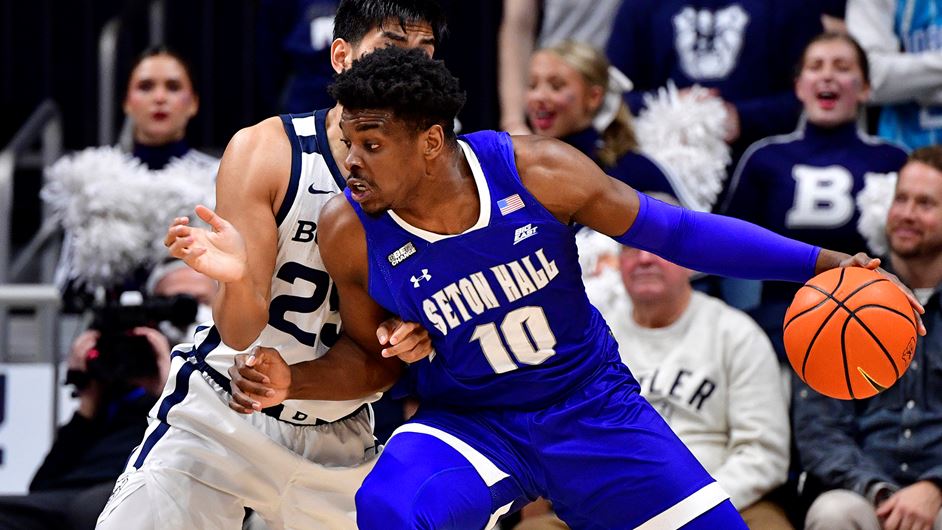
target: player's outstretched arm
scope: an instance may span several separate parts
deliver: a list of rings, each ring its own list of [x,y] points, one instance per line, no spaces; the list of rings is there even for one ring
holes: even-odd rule
[[[401,328],[396,324],[386,322],[389,317],[388,312],[371,299],[368,293],[368,266],[365,233],[354,211],[343,196],[337,196],[327,203],[320,215],[318,241],[324,263],[338,290],[343,333],[337,343],[320,358],[288,366],[282,360],[276,371],[265,374],[275,380],[287,376],[288,388],[284,390],[284,398],[290,399],[344,400],[361,398],[387,389],[397,380],[402,370],[402,362],[396,357],[383,357],[384,344],[378,338],[378,334],[386,334],[388,340],[395,335],[400,345],[394,352],[400,352],[422,344],[430,349],[428,339],[400,340],[416,330],[410,327]],[[281,395],[263,396],[265,382],[261,387],[243,386],[249,390],[248,403],[238,403],[241,407],[254,408],[253,400],[267,406],[268,401],[262,398],[277,398]],[[272,358],[270,350],[266,355],[265,362],[279,363]],[[268,386],[280,386],[269,381]],[[278,372],[282,376],[271,376]]]
[[[545,207],[564,223],[575,221],[612,237],[623,244],[646,250],[685,267],[713,274],[751,279],[805,282],[816,274],[835,267],[850,266],[876,267],[880,263],[862,254],[855,256],[819,248],[781,236],[751,223],[734,218],[694,211],[663,203],[638,192],[622,182],[607,176],[593,161],[571,146],[552,138],[512,137],[517,168],[523,183]],[[919,314],[924,311],[909,291],[894,276],[886,274],[909,295],[911,303]]]
[[[275,206],[280,205],[291,169],[291,147],[279,118],[270,118],[256,125],[237,132],[231,140],[221,161],[216,188],[216,214],[227,222],[244,241],[244,273],[235,277],[220,279],[220,289],[214,303],[213,318],[223,340],[230,347],[241,350],[249,347],[267,324],[270,291],[277,250],[277,227],[275,217]]]

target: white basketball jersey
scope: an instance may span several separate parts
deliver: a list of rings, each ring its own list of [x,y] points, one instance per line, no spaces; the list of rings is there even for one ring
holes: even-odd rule
[[[316,242],[317,221],[322,207],[336,194],[341,193],[344,180],[329,150],[325,124],[327,109],[313,113],[281,116],[292,147],[292,159],[290,183],[282,205],[276,216],[278,227],[278,251],[271,287],[268,323],[252,346],[260,345],[277,349],[289,365],[320,357],[338,340],[341,326],[337,294],[332,280],[326,271]],[[380,393],[367,399],[348,401],[327,401],[291,400],[267,412],[285,421],[301,424],[314,424],[317,420],[334,421],[350,414],[364,404],[379,399]],[[196,362],[203,358],[211,376],[218,380],[218,375],[228,378],[228,370],[237,351],[222,344],[214,327],[197,333]]]

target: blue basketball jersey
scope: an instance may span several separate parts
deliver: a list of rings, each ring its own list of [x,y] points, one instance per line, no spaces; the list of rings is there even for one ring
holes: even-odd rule
[[[375,300],[407,321],[421,322],[430,332],[436,354],[411,365],[403,383],[410,394],[448,406],[536,409],[556,401],[589,377],[607,361],[618,360],[617,346],[599,312],[589,303],[584,290],[573,233],[538,202],[522,184],[516,170],[511,139],[506,133],[484,131],[460,137],[460,144],[472,170],[480,198],[480,216],[475,225],[459,235],[439,235],[412,226],[391,211],[375,216],[364,213],[347,194],[365,229],[369,258],[369,292]]]

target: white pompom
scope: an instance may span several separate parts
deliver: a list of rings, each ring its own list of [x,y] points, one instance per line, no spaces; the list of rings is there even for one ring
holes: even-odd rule
[[[887,254],[889,250],[885,232],[886,220],[893,200],[897,178],[897,172],[883,174],[875,173],[867,173],[864,178],[865,184],[863,189],[856,195],[856,203],[860,213],[857,224],[858,233],[866,239],[870,251],[877,256],[882,256]]]
[[[671,81],[667,86],[659,89],[655,95],[645,94],[646,108],[642,111],[635,124],[640,149],[664,166],[678,179],[673,183],[682,203],[690,208],[702,211],[710,211],[723,188],[731,158],[730,149],[724,140],[727,112],[722,100],[714,96],[705,88],[698,86],[691,87],[682,94]]]
[[[46,170],[46,183],[40,195],[61,223],[70,241],[66,277],[89,287],[107,286],[141,266],[158,261],[167,255],[162,240],[172,218],[190,214],[197,203],[211,204],[216,169],[214,165],[190,161],[186,159],[174,159],[164,170],[151,171],[137,159],[115,147],[99,147],[87,149],[60,159]]]

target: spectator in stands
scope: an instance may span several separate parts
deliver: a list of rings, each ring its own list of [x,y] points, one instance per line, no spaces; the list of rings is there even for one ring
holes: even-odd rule
[[[157,328],[154,321],[153,326],[135,325],[126,330],[124,340],[112,338],[114,347],[121,343],[129,348],[109,351],[100,331],[88,330],[79,335],[72,344],[67,381],[75,385],[78,407],[71,420],[58,430],[54,444],[33,479],[26,495],[0,497],[0,528],[22,530],[92,529],[114,486],[115,481],[122,471],[128,456],[141,439],[147,426],[147,415],[165,385],[170,362],[170,342]],[[154,286],[153,296],[189,295],[208,305],[216,291],[215,281],[185,266],[168,265],[156,268],[148,283]],[[135,368],[148,363],[148,367],[142,371]],[[117,328],[123,323],[111,322]]]
[[[639,152],[628,109],[621,96],[629,87],[628,81],[616,72],[612,72],[604,55],[589,45],[569,40],[537,51],[530,59],[528,87],[526,93],[526,115],[530,126],[535,134],[559,138],[580,150],[598,163],[610,175],[637,189],[660,191],[677,196],[676,188],[681,188],[676,178],[652,160]]]
[[[804,109],[804,118],[792,134],[767,138],[752,145],[741,159],[731,182],[725,208],[726,214],[745,219],[787,236],[810,243],[851,253],[863,251],[868,243],[858,227],[861,212],[856,203],[893,178],[906,159],[906,153],[900,148],[866,135],[858,125],[858,116],[869,95],[869,71],[867,57],[852,37],[838,33],[824,33],[814,38],[804,50],[795,82],[795,92]],[[783,360],[782,319],[798,286],[779,282],[767,282],[763,285],[762,302],[752,314],[771,337],[778,353]]]
[[[622,358],[639,381],[644,397],[655,406],[675,432],[724,489],[750,528],[773,529],[791,528],[783,508],[766,497],[785,482],[789,461],[789,429],[786,394],[781,372],[768,339],[748,316],[718,300],[691,288],[690,271],[645,251],[624,247],[619,258],[622,280],[628,296],[618,315],[608,315]],[[670,197],[658,197],[671,203]]]
[[[534,49],[553,46],[565,40],[572,40],[589,44],[600,51],[604,48],[612,28],[613,16],[621,0],[599,0],[592,2],[581,0],[504,0],[502,18],[498,34],[498,48],[499,58],[498,87],[501,113],[500,128],[513,134],[529,134],[533,131],[528,127],[524,111],[527,82],[527,69]],[[537,32],[537,25],[541,19],[543,23]]]
[[[871,398],[854,402],[831,399],[815,392],[796,379],[793,407],[795,437],[801,462],[812,480],[827,490],[812,503],[806,518],[806,528],[810,530],[857,530],[942,529],[942,373],[942,208],[942,146],[931,146],[915,151],[901,170],[886,223],[886,231],[890,252],[882,264],[913,290],[926,309],[922,319],[929,333],[918,340],[915,354],[908,370],[893,386]]]
[[[891,0],[848,0],[846,10],[847,28],[868,53],[873,72],[872,81],[871,102],[884,105],[880,112],[878,134],[882,137],[901,143],[912,149],[942,143],[942,68],[942,41],[938,38],[942,27],[942,5],[934,0],[916,2]]]
[[[748,316],[718,300],[692,289],[690,271],[645,251],[623,247],[619,260],[624,292],[618,284],[609,287],[623,293],[619,302],[604,314],[619,345],[621,357],[640,383],[642,395],[659,411],[669,425],[728,494],[750,528],[767,530],[792,528],[782,507],[767,497],[785,482],[789,461],[789,429],[786,393],[781,371],[767,337]],[[518,530],[566,528],[538,505],[529,507]],[[671,197],[655,192],[656,198],[677,204]]]
[[[695,84],[714,89],[716,95],[726,102],[728,115],[726,139],[738,154],[753,142],[768,135],[783,133],[793,129],[800,113],[800,107],[793,94],[791,84],[792,68],[810,38],[821,31],[822,4],[808,0],[738,1],[714,0],[692,2],[684,0],[624,0],[619,8],[607,46],[609,61],[635,83],[635,90],[627,98],[633,112],[637,114],[643,108],[643,93],[657,89],[672,81],[681,89]]]
[[[133,147],[130,154],[111,146],[89,148],[62,158],[46,170],[47,183],[41,194],[65,229],[65,241],[55,281],[66,290],[66,308],[79,309],[89,305],[88,299],[97,287],[104,287],[111,294],[140,289],[152,266],[163,257],[165,248],[155,242],[162,241],[166,225],[173,217],[191,212],[194,205],[211,198],[218,160],[190,148],[185,138],[188,121],[198,112],[199,99],[185,60],[163,47],[157,47],[143,53],[132,68],[123,107],[132,125]]]

